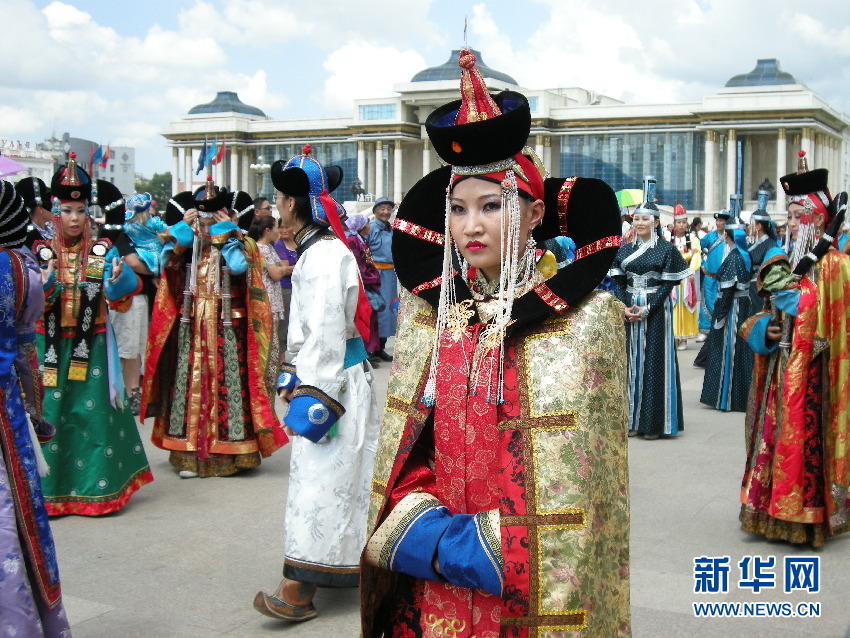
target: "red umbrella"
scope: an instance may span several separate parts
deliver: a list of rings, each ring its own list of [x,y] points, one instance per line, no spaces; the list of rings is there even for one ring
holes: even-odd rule
[[[4,177],[12,175],[28,170],[26,167],[15,161],[0,154],[0,177]]]

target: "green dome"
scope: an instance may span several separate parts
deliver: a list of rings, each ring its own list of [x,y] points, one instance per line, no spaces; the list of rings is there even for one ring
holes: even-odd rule
[[[453,50],[448,61],[439,66],[427,68],[415,74],[410,82],[454,80],[460,81],[462,70],[458,65],[460,50]],[[471,49],[476,59],[476,67],[485,79],[494,79],[514,85],[518,84],[515,79],[508,75],[494,70],[490,68],[484,63],[480,52],[476,50]]]
[[[748,73],[734,76],[726,83],[725,87],[744,87],[759,86],[782,85],[790,85],[799,83],[794,76],[781,70],[777,59],[762,59],[758,60],[755,68]]]
[[[227,113],[231,112],[257,116],[266,117],[265,113],[257,108],[243,103],[235,92],[229,91],[218,91],[213,101],[192,107],[187,114],[200,114]]]

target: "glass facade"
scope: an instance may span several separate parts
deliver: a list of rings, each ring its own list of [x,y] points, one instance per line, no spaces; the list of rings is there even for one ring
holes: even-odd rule
[[[323,165],[339,165],[343,171],[343,181],[333,194],[334,198],[341,202],[351,198],[350,187],[357,175],[357,146],[355,142],[320,142],[311,144],[312,150],[311,155]],[[261,146],[258,150],[258,155],[263,157],[265,163],[271,164],[278,159],[286,160],[301,153],[304,144],[278,144]],[[269,174],[263,176],[261,195],[271,200],[276,193]]]
[[[391,119],[396,119],[396,104],[392,103],[387,104],[380,104],[360,105],[359,110],[360,120],[366,120]]]
[[[602,179],[616,191],[627,188],[642,188],[644,175],[655,175],[658,184],[656,195],[659,204],[671,206],[678,202],[688,209],[703,209],[704,189],[704,137],[696,132],[681,132],[627,133],[611,133],[574,135],[561,137],[560,172],[563,176],[574,175]]]

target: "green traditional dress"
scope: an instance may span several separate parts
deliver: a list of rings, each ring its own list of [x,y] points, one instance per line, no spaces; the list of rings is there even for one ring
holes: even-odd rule
[[[134,417],[111,393],[107,333],[110,328],[106,315],[103,280],[109,275],[104,256],[109,244],[107,240],[89,243],[86,239],[72,246],[63,246],[55,279],[49,280],[45,291],[47,298],[43,329],[37,336],[39,359],[45,367],[44,418],[56,426],[56,436],[42,449],[51,472],[42,481],[48,515],[74,514],[95,516],[121,510],[136,490],[153,480]],[[82,292],[89,286],[94,293],[90,296]],[[119,365],[116,350],[113,365]]]

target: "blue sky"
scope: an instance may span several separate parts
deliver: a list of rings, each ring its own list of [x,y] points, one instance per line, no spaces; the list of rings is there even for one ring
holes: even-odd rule
[[[730,76],[753,69],[757,58],[776,57],[787,70],[843,112],[850,112],[850,3],[845,0],[649,0],[644,3],[622,0],[544,0],[471,2],[444,0],[331,0],[298,3],[291,0],[150,0],[143,2],[96,0],[0,0],[5,35],[0,41],[0,52],[6,68],[0,82],[0,137],[36,141],[55,132],[137,147],[137,169],[145,175],[170,169],[170,154],[159,132],[191,106],[211,100],[217,90],[236,90],[242,99],[276,118],[308,118],[352,113],[352,98],[392,95],[392,84],[405,81],[420,69],[445,62],[451,49],[461,46],[464,16],[469,17],[468,44],[481,50],[487,65],[510,74],[529,89],[579,85],[632,103],[697,101],[724,85]]]

